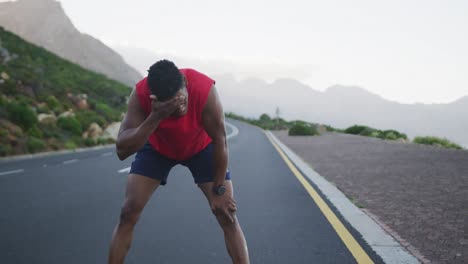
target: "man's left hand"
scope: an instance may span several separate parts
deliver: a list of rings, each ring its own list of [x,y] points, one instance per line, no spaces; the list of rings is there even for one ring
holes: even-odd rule
[[[220,196],[216,195],[213,196],[211,203],[211,209],[215,215],[224,215],[232,222],[230,223],[234,223],[234,214],[237,210],[237,206],[235,201],[231,196],[226,193],[226,194]]]

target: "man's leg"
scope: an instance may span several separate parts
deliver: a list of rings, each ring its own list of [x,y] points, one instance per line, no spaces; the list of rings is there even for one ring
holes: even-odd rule
[[[247,244],[243,232],[235,215],[233,217],[235,220],[233,224],[225,215],[214,213],[224,233],[225,241],[228,252],[232,259],[234,264],[245,264],[249,263],[249,258]],[[209,203],[211,204],[211,200],[214,195],[213,190],[213,182],[209,182],[207,183],[203,183],[198,185],[203,192],[207,198]],[[233,196],[233,187],[231,181],[226,181],[226,191],[225,195]]]
[[[122,264],[131,244],[134,227],[144,207],[154,191],[155,191],[162,181],[136,174],[129,174],[126,189],[126,197],[123,206],[121,210],[119,222],[115,228],[110,246],[108,264]]]

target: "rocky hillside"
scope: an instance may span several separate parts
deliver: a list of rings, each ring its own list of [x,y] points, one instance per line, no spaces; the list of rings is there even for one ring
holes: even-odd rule
[[[80,33],[75,27],[64,11],[60,3],[54,0],[18,0],[14,2],[0,2],[0,25],[6,29],[37,45],[41,46],[70,61],[119,81],[133,87],[136,82],[141,79],[141,75],[134,69],[126,63],[120,55],[104,44],[100,41],[88,35]]]
[[[115,131],[116,124],[121,118],[126,106],[126,100],[131,88],[102,75],[85,69],[25,40],[14,34],[0,27],[0,156],[11,155],[84,146],[90,146],[109,142],[110,135],[106,135],[105,130]]]

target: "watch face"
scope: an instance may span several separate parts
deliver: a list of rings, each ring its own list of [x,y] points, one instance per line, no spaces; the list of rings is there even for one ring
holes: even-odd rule
[[[226,187],[222,185],[223,186],[220,186],[218,187],[216,192],[217,192],[218,195],[223,195],[225,193],[226,189]]]

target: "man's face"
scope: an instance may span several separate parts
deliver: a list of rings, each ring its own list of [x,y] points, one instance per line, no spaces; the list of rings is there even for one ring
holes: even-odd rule
[[[182,102],[177,109],[171,116],[174,117],[181,117],[185,115],[187,113],[188,109],[188,92],[186,87],[184,84],[184,87],[178,91],[176,95],[174,96],[179,96],[182,98]]]

